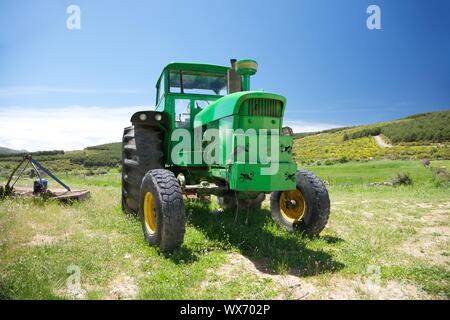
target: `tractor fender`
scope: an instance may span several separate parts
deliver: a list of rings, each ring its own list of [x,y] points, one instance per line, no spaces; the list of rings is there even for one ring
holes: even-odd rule
[[[154,126],[166,131],[170,129],[170,117],[167,112],[151,111],[138,111],[132,115],[131,120],[132,124],[135,125]]]

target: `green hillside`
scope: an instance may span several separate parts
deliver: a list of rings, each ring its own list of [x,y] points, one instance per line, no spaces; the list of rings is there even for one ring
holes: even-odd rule
[[[441,111],[439,112],[434,112],[418,114],[402,119],[388,123],[384,123],[366,128],[365,127],[358,131],[344,136],[344,140],[359,138],[366,136],[372,136],[382,134],[394,143],[411,142],[416,142],[420,143],[425,142],[446,142],[450,141],[450,111]]]
[[[27,152],[24,150],[16,150],[4,147],[0,147],[0,155],[7,154],[14,154],[22,152]]]
[[[298,162],[304,164],[330,164],[338,162],[356,161],[376,159],[416,159],[429,158],[433,159],[444,158],[450,158],[450,110],[445,111],[433,112],[414,115],[409,117],[389,122],[329,130],[302,137],[295,140],[294,145],[295,156]],[[380,146],[373,136],[379,136],[386,146]]]
[[[67,152],[66,156],[72,163],[76,164],[81,165],[88,168],[97,167],[114,167],[119,165],[121,160],[121,143],[110,143],[106,144],[88,147],[81,151],[75,151]]]
[[[65,152],[61,150],[33,152],[33,158],[41,162],[52,171],[57,172],[71,172],[89,174],[101,174],[111,168],[118,168],[121,160],[121,143],[112,143],[101,145],[88,147],[82,150],[72,151]],[[0,177],[6,177],[20,160],[23,153],[18,154],[0,154]]]

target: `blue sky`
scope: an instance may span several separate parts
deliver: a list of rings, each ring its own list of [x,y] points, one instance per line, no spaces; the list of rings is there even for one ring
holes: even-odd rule
[[[355,0],[341,1],[328,0],[290,1],[136,1],[62,0],[28,1],[0,0],[0,146],[32,150],[53,148],[74,149],[93,144],[120,140],[121,128],[127,125],[132,111],[153,107],[154,99],[154,83],[164,65],[170,61],[187,61],[228,64],[229,58],[253,58],[259,62],[259,72],[253,79],[252,88],[280,93],[288,98],[286,121],[298,131],[308,131],[338,126],[377,122],[402,117],[414,113],[450,108],[450,0],[408,1]],[[81,8],[81,30],[70,31],[66,27],[66,8],[73,3]],[[367,8],[371,3],[381,7],[381,30],[369,30],[366,26]]]

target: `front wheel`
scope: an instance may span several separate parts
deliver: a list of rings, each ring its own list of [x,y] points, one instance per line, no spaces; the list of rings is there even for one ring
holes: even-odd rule
[[[185,232],[185,211],[182,192],[177,180],[171,171],[163,169],[155,169],[147,172],[142,181],[140,192],[139,210],[141,223],[145,239],[149,244],[159,246],[162,251],[172,251],[177,248],[182,244]]]
[[[327,223],[330,211],[330,201],[327,189],[322,181],[312,173],[305,170],[299,170],[296,174],[296,190],[273,192],[270,200],[272,216],[278,225],[285,228],[291,232],[298,231],[308,236],[317,236],[323,230]]]

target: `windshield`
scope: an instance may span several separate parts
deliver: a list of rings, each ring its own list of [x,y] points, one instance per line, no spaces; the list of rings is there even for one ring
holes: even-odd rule
[[[169,78],[170,93],[198,94],[209,95],[227,95],[227,76],[224,74],[216,74],[188,71],[170,71]]]

